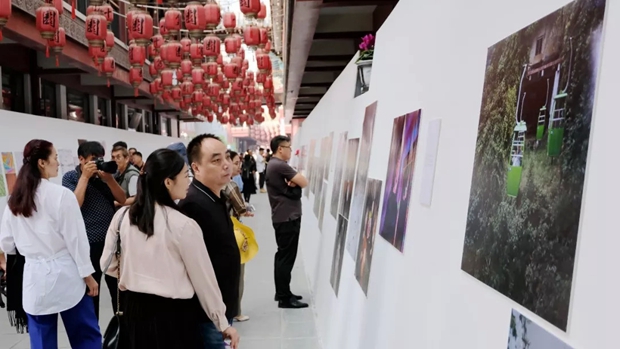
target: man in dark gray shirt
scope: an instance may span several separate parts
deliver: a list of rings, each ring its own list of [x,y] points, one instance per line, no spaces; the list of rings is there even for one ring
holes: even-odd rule
[[[304,176],[296,172],[287,162],[291,157],[292,153],[290,139],[285,136],[276,136],[271,140],[270,147],[273,153],[266,171],[266,184],[270,203],[272,210],[272,222],[274,227],[278,249],[275,255],[274,273],[276,293],[275,300],[279,302],[279,308],[306,308],[308,304],[301,302],[302,297],[294,295],[290,289],[291,273],[297,256],[302,212],[301,195],[301,188],[307,187],[308,181]]]

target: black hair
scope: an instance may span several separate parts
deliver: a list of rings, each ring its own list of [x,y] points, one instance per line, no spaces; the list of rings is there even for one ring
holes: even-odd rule
[[[87,158],[91,155],[98,158],[105,156],[105,150],[103,146],[99,142],[93,141],[87,141],[78,146],[78,156],[80,157]]]
[[[8,207],[15,216],[21,215],[27,218],[32,216],[37,210],[35,202],[36,191],[41,181],[42,176],[38,164],[39,160],[48,160],[52,153],[53,148],[53,144],[48,141],[38,139],[34,139],[26,144],[23,153],[24,158],[22,166],[18,174],[13,191],[8,200]]]
[[[139,179],[136,199],[129,209],[129,215],[130,223],[137,226],[139,230],[149,237],[154,235],[155,203],[165,206],[178,210],[178,207],[170,195],[165,185],[166,178],[173,179],[179,175],[185,166],[185,162],[181,155],[172,150],[166,149],[158,149],[149,156],[145,164],[144,172]]]
[[[136,151],[137,153],[137,149],[133,147],[131,148],[129,148],[128,151],[129,151],[133,150],[135,154]]]
[[[126,142],[122,141],[117,141],[119,142],[114,143],[112,148],[121,147],[125,148],[126,150],[128,147],[128,146]]]
[[[283,142],[290,142],[290,138],[286,136],[280,135],[275,137],[271,140],[270,145],[271,150],[275,153]]]
[[[261,147],[260,146],[259,151],[263,151],[265,149]]]
[[[221,139],[213,134],[202,134],[193,138],[189,143],[187,147],[187,151],[188,159],[190,165],[195,162],[200,162],[201,156],[202,156],[201,152],[201,148],[202,142],[206,139],[215,139],[221,142]]]
[[[232,150],[227,150],[227,152],[231,161],[233,159],[238,156],[240,155],[236,152]]]
[[[141,157],[142,159],[143,156],[141,152],[137,151],[132,155],[137,155]]]

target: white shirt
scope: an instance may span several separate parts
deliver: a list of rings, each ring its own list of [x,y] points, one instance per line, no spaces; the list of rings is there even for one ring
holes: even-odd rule
[[[0,227],[0,249],[9,254],[16,254],[16,247],[26,260],[23,279],[23,307],[26,313],[33,315],[46,315],[58,313],[72,308],[79,303],[85,294],[86,288],[83,278],[95,273],[90,258],[90,249],[84,223],[76,197],[69,189],[42,179],[35,195],[36,210],[30,218],[13,215],[8,206],[5,209]]]
[[[265,163],[264,158],[261,154],[257,154],[256,161],[257,172],[261,174],[264,170],[265,172]]]

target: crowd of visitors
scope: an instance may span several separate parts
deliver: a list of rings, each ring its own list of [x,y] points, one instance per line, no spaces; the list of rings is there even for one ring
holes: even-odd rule
[[[308,306],[290,291],[291,272],[297,253],[301,215],[301,188],[307,185],[306,179],[287,165],[290,154],[290,139],[280,136],[271,141],[270,152],[260,148],[255,156],[250,149],[243,154],[232,151],[216,136],[204,133],[190,141],[187,147],[182,143],[171,144],[168,148],[155,150],[144,162],[142,153],[123,142],[116,142],[111,149],[111,161],[105,161],[105,149],[99,142],[83,142],[78,149],[79,166],[63,175],[61,187],[48,180],[58,175],[59,161],[54,145],[44,140],[32,140],[24,147],[24,161],[0,224],[0,268],[7,277],[8,307],[11,324],[30,335],[31,348],[57,348],[57,319],[60,314],[73,348],[101,348],[105,339],[99,326],[99,285],[104,279],[112,299],[112,307],[118,319],[118,348],[238,348],[239,338],[232,321],[247,321],[250,317],[241,313],[245,268],[234,226],[244,218],[253,216],[254,209],[249,203],[252,194],[268,192],[278,249],[274,265],[276,300],[280,308],[300,308]]]

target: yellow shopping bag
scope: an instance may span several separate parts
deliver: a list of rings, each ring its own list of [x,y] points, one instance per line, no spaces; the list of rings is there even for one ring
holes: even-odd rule
[[[241,264],[244,264],[254,258],[257,253],[259,249],[253,230],[249,227],[245,225],[240,222],[236,218],[231,216],[231,219],[234,225],[234,230],[241,257]]]

